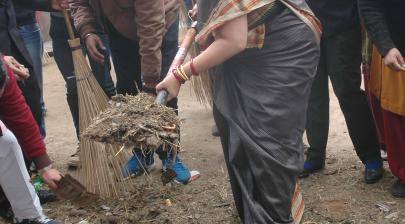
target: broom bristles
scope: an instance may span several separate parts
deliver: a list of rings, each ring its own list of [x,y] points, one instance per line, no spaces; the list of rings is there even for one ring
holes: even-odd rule
[[[129,190],[134,186],[132,181],[118,181],[122,179],[121,166],[126,162],[129,156],[123,152],[118,156],[114,156],[120,149],[116,146],[98,143],[81,136],[79,145],[80,151],[81,168],[79,172],[79,175],[82,182],[90,192],[96,193],[105,198],[112,197],[118,197],[122,193]],[[79,115],[80,121],[79,125],[81,134],[87,128],[93,119],[103,110],[107,108],[109,99],[95,78],[83,54],[80,44],[80,39],[69,40],[69,44],[72,49],[72,53],[74,65],[74,70],[76,79],[79,105]]]

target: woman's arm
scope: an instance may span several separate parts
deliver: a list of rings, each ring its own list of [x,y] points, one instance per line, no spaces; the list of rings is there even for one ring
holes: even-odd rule
[[[237,18],[228,22],[218,29],[215,41],[204,51],[198,56],[193,60],[193,64],[197,73],[204,71],[223,63],[230,58],[244,50],[246,48],[248,31],[247,17],[246,15]],[[190,74],[191,73],[190,66],[190,61],[184,65],[185,73]]]
[[[235,55],[241,52],[246,48],[248,31],[247,16],[245,15],[227,22],[218,29],[215,37],[215,41],[204,51],[200,55],[193,59],[193,64],[196,72],[198,73],[214,67],[224,62]],[[169,74],[157,87],[157,90],[166,89],[169,93],[168,101],[169,100],[177,96],[180,88],[180,84],[174,76],[173,74]],[[184,71],[187,74],[192,74],[190,66],[190,62],[183,65]]]

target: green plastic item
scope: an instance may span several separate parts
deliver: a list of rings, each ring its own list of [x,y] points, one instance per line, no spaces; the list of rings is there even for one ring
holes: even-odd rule
[[[42,177],[41,179],[40,175],[36,175],[33,181],[33,185],[35,190],[37,193],[42,189],[43,184]]]

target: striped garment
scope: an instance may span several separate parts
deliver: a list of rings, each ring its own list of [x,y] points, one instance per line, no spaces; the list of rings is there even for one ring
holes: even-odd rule
[[[215,37],[215,30],[221,26],[226,22],[241,16],[247,15],[249,31],[248,30],[247,48],[262,48],[265,36],[265,24],[263,23],[256,25],[266,14],[274,5],[277,0],[220,0],[217,6],[215,7],[205,25],[196,38],[196,40],[201,46],[207,45],[207,41],[211,35]],[[309,25],[319,39],[321,34],[320,23],[311,11],[300,9],[293,4],[286,0],[279,0],[289,8],[301,19],[307,24]]]

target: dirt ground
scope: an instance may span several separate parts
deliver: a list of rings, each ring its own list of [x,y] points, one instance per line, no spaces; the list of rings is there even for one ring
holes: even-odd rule
[[[137,184],[139,190],[122,196],[122,198],[97,202],[91,207],[77,209],[67,202],[57,202],[48,204],[44,206],[46,212],[51,216],[65,223],[78,223],[84,219],[91,223],[147,223],[239,223],[233,202],[219,139],[211,135],[211,128],[214,124],[210,109],[200,105],[190,93],[188,86],[180,92],[179,107],[180,117],[182,121],[182,145],[185,151],[181,153],[184,161],[190,168],[199,170],[202,174],[200,179],[188,185],[171,187],[163,187],[159,182],[160,176],[158,171],[153,172],[150,177],[143,176],[138,178]],[[339,109],[336,98],[331,97],[331,119],[327,161],[327,166],[322,172],[300,181],[305,200],[306,208],[302,223],[308,224],[323,223],[405,223],[405,200],[394,199],[387,191],[395,179],[389,171],[387,164],[384,178],[376,184],[370,185],[363,183],[363,166],[353,151],[353,147],[349,138],[343,117]],[[50,154],[59,169],[66,173],[66,162],[71,154],[76,150],[77,143],[70,113],[66,102],[64,82],[55,64],[45,65],[44,76],[45,100],[48,111],[46,119],[47,133],[46,143]],[[172,206],[165,205],[165,199],[170,199]]]

